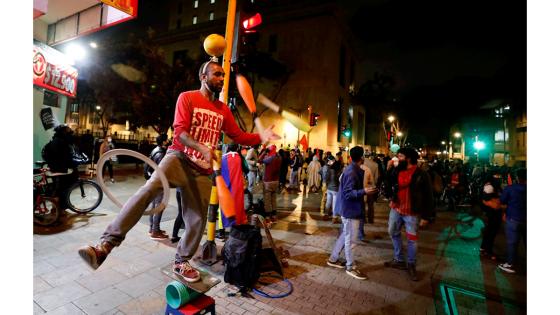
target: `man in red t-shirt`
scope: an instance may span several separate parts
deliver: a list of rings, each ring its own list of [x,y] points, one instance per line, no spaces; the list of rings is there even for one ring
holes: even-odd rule
[[[266,129],[262,135],[245,133],[236,124],[234,118],[228,107],[216,98],[222,90],[225,72],[218,63],[210,61],[203,64],[199,69],[200,89],[181,93],[177,101],[173,126],[174,130],[173,142],[159,165],[160,170],[165,174],[172,188],[180,188],[185,231],[177,247],[173,271],[183,277],[186,281],[195,282],[200,279],[199,272],[188,263],[198,248],[205,228],[210,194],[212,183],[209,176],[212,172],[211,163],[214,158],[211,147],[215,147],[223,130],[234,142],[244,145],[253,145],[281,138],[272,131],[273,125]],[[102,264],[113,247],[120,245],[127,233],[139,220],[151,201],[162,191],[162,186],[158,173],[154,173],[150,179],[127,201],[118,215],[105,230],[100,243],[95,246],[85,246],[79,249],[79,253],[89,266],[96,269]]]
[[[389,215],[388,228],[394,249],[394,256],[391,261],[385,262],[385,266],[400,269],[407,269],[410,277],[414,281],[418,281],[416,273],[416,259],[418,235],[418,224],[425,225],[433,207],[433,198],[432,187],[429,175],[417,166],[418,154],[413,148],[401,148],[397,153],[398,160],[397,173],[398,188],[389,205],[391,209]],[[404,224],[408,241],[407,246],[407,262],[405,263],[402,248],[401,229]]]

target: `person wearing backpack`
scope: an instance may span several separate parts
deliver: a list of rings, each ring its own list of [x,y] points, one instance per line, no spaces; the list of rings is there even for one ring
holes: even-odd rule
[[[77,166],[83,162],[84,158],[77,153],[77,149],[73,145],[73,130],[65,124],[61,124],[54,128],[55,133],[50,141],[42,148],[42,156],[52,173],[63,173],[62,175],[58,174],[55,179],[56,183],[56,194],[59,199],[59,204],[63,210],[69,207],[66,202],[66,190],[79,178],[78,173]]]
[[[160,224],[163,213],[163,211],[149,216],[150,226],[149,230],[150,238],[153,240],[163,240],[168,238],[166,232],[160,229]],[[159,165],[166,153],[168,144],[167,141],[167,135],[161,133],[156,139],[157,146],[152,150],[149,157],[154,162]],[[146,163],[144,167],[144,176],[146,180],[150,179],[154,171],[155,170]],[[163,192],[160,192],[152,202],[152,207],[154,208],[158,206],[161,202],[163,197]]]

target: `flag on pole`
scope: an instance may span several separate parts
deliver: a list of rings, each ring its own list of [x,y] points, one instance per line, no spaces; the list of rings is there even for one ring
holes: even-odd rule
[[[299,142],[302,146],[303,152],[306,152],[308,148],[308,143],[305,133]]]

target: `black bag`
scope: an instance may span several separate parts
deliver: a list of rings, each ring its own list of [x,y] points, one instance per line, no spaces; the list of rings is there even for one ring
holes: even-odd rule
[[[233,225],[229,237],[225,243],[222,251],[222,255],[225,266],[224,282],[235,285],[243,291],[253,288],[260,276],[259,265],[260,267],[260,253],[262,249],[262,237],[260,233],[260,228],[247,224],[242,225]]]

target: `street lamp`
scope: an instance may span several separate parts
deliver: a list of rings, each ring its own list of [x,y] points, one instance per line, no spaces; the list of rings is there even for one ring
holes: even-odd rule
[[[393,123],[393,122],[395,119],[396,118],[392,115],[391,114],[388,118],[389,122]]]
[[[397,137],[399,137],[399,138],[403,136],[403,133],[399,131],[397,133]]]
[[[460,138],[461,137],[461,133],[459,132],[455,132],[454,135],[455,138]]]

